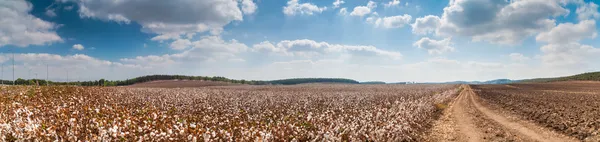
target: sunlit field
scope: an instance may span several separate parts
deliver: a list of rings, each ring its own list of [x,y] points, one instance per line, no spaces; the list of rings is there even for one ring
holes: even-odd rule
[[[196,88],[169,88],[87,87],[37,87],[29,86],[9,87],[5,86],[1,87],[0,104],[0,138],[7,141],[22,140],[36,140],[45,141],[62,140],[66,141],[89,140],[133,141],[144,140],[158,141],[162,140],[179,141],[304,141],[308,140],[327,141],[364,141],[368,140],[383,141],[419,141],[431,126],[433,121],[440,115],[445,104],[457,95],[458,90],[456,85],[352,85],[313,84],[309,85],[279,86],[231,86]]]

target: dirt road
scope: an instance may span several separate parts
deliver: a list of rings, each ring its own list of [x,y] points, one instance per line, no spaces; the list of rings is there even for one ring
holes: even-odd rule
[[[562,142],[577,141],[576,139],[562,135],[539,126],[537,126],[532,123],[519,119],[501,111],[486,106],[484,102],[481,102],[469,85],[462,85],[462,90],[457,98],[449,104],[449,108],[445,110],[443,116],[435,122],[429,141],[466,141],[470,142],[493,141],[531,141],[554,142]]]

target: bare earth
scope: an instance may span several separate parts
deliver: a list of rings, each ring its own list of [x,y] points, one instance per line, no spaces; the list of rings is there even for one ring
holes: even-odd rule
[[[490,141],[532,141],[555,142],[559,142],[578,141],[575,139],[555,132],[526,121],[518,119],[518,118],[486,106],[473,91],[469,85],[462,85],[463,90],[455,100],[451,103],[449,109],[444,110],[444,115],[434,123],[429,141],[467,141],[471,142]]]

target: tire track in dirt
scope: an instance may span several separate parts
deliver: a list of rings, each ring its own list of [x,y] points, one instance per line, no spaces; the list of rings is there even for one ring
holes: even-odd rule
[[[476,124],[473,120],[473,118],[465,108],[469,108],[468,99],[464,89],[453,101],[449,103],[449,107],[445,110],[439,120],[434,122],[434,126],[431,131],[431,135],[427,141],[435,142],[446,141],[458,141],[462,142],[464,141],[475,142],[482,141],[482,135],[475,125]]]
[[[469,102],[473,104],[474,107],[488,118],[495,121],[503,127],[511,131],[516,134],[529,139],[537,141],[550,142],[563,142],[576,141],[575,139],[558,134],[552,131],[550,131],[538,126],[530,124],[521,120],[512,120],[483,106],[477,102],[476,98],[475,100],[476,94],[472,90],[470,86],[464,85],[464,91],[466,95],[465,96],[469,98]]]
[[[565,136],[524,121],[512,119],[488,108],[480,104],[476,95],[469,85],[463,85],[460,93],[450,105],[448,109],[444,110],[442,117],[434,123],[434,127],[432,128],[430,138],[428,141],[458,141],[462,142],[466,141],[470,142],[493,141],[532,141],[555,142],[562,142],[577,141],[576,139]],[[517,117],[509,117],[513,118]]]
[[[451,109],[453,110],[451,110],[455,116],[454,119],[456,123],[459,128],[458,129],[461,134],[463,134],[461,138],[459,135],[459,140],[463,141],[476,142],[483,141],[481,131],[477,129],[473,120],[473,118],[468,112],[465,108],[468,108],[468,96],[467,91],[463,89],[459,95],[459,96],[456,101],[456,106]]]

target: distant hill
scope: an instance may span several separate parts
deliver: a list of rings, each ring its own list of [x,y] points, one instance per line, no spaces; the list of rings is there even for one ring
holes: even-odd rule
[[[497,80],[482,81],[456,81],[448,82],[434,83],[430,83],[433,84],[507,84],[520,82],[519,80],[501,79],[495,79]]]
[[[386,82],[378,81],[370,81],[366,82],[360,82],[360,84],[386,84]]]
[[[314,83],[334,83],[353,84],[359,84],[359,82],[355,80],[350,79],[338,78],[295,78],[291,79],[282,79],[280,80],[264,81],[268,84],[283,85],[293,85],[297,84]]]
[[[502,79],[495,79],[497,80],[492,80],[483,82],[482,84],[506,84],[519,82],[518,80]]]
[[[567,81],[600,81],[600,72],[587,72],[589,73],[584,73],[575,75],[562,77],[550,78],[541,78],[531,79],[521,80],[520,82],[526,83],[545,82]]]

